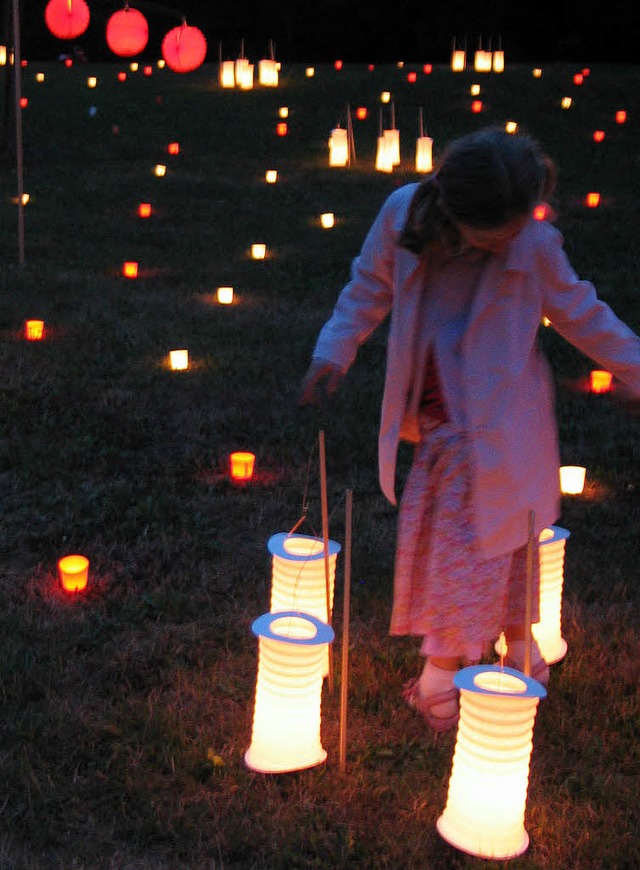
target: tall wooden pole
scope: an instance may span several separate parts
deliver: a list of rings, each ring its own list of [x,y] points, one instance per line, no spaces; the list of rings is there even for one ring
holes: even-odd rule
[[[351,556],[352,536],[352,501],[353,495],[352,490],[346,490],[345,524],[345,559],[343,597],[342,650],[341,661],[341,686],[339,766],[341,772],[346,772],[347,735],[348,688],[349,682],[348,676],[349,654],[350,617]]]
[[[533,568],[533,563],[535,548],[534,532],[535,524],[535,512],[530,510],[528,516],[528,535],[526,569],[526,590],[525,613],[524,638],[524,662],[523,671],[526,676],[531,676],[531,658],[532,636],[531,632],[532,608]]]
[[[15,103],[16,166],[17,182],[18,232],[18,259],[21,266],[25,264],[25,240],[24,217],[24,204],[23,200],[24,190],[23,142],[21,97],[22,93],[20,34],[20,21],[19,0],[13,0],[12,14],[13,20],[14,85]]]

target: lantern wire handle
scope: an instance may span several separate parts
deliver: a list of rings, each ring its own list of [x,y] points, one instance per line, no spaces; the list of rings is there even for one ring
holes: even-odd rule
[[[532,641],[531,624],[532,602],[533,569],[535,512],[530,510],[528,516],[528,535],[526,569],[526,597],[525,606],[524,661],[523,673],[527,676],[531,676],[531,651]]]

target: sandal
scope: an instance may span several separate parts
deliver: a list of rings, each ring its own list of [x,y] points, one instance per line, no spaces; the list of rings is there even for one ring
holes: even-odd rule
[[[433,730],[439,733],[449,730],[457,724],[459,717],[459,708],[455,713],[445,717],[436,716],[431,712],[432,708],[441,704],[455,701],[457,708],[458,691],[455,687],[429,696],[425,698],[419,695],[419,678],[414,678],[405,684],[402,694],[405,702],[410,708],[416,710]]]

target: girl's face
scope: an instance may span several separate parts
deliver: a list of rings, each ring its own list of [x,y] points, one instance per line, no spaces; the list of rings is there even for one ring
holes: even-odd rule
[[[516,217],[500,227],[488,229],[473,227],[460,223],[455,224],[464,242],[474,248],[493,253],[502,253],[513,239],[520,233],[529,220],[529,214]]]

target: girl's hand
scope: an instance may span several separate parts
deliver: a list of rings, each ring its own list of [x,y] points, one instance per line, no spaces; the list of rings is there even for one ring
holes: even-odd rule
[[[334,363],[327,360],[316,358],[311,363],[302,383],[301,391],[299,400],[300,404],[315,404],[321,399],[320,391],[322,386],[327,396],[332,396],[338,387],[344,375],[343,371]]]

